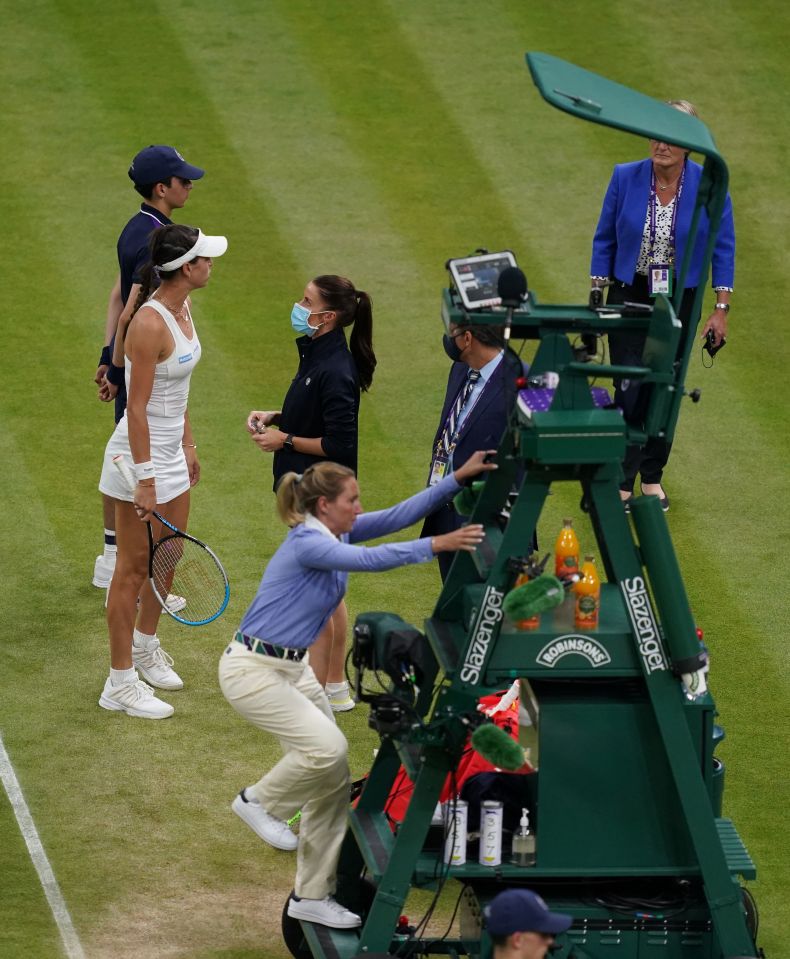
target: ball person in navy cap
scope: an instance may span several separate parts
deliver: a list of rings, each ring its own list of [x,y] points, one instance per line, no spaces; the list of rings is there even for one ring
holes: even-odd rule
[[[122,419],[126,406],[126,395],[123,344],[125,331],[133,313],[142,284],[142,272],[150,261],[149,238],[154,230],[172,223],[171,216],[174,210],[182,208],[188,200],[194,181],[204,177],[204,170],[186,162],[175,147],[164,145],[151,145],[139,151],[132,160],[128,174],[143,201],[138,212],[126,223],[116,244],[119,272],[109,297],[105,321],[104,344],[94,380],[99,387],[99,399],[106,402],[115,401],[115,425]],[[110,585],[116,561],[114,502],[106,495],[103,500],[104,536],[104,552],[95,559],[93,586],[105,589]],[[115,348],[116,334],[120,331],[117,348]]]
[[[553,944],[555,936],[566,931],[572,925],[572,916],[560,913],[552,913],[539,895],[527,889],[510,889],[498,894],[484,909],[485,922],[494,947],[493,959],[543,959]]]

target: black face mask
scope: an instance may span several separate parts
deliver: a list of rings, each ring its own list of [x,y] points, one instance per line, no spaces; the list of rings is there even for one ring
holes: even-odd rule
[[[460,361],[463,350],[457,345],[457,339],[452,337],[448,334],[443,334],[443,343],[444,351],[451,360],[455,362]]]

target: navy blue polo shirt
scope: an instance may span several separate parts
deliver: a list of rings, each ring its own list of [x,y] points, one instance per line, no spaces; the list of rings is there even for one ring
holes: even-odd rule
[[[133,284],[141,282],[141,270],[149,262],[149,239],[151,234],[158,226],[173,223],[170,219],[157,209],[143,202],[140,211],[130,219],[119,236],[117,250],[120,270],[122,302],[125,306]]]
[[[171,220],[157,209],[143,202],[139,212],[129,220],[120,235],[117,244],[117,251],[120,270],[121,292],[122,302],[125,306],[134,283],[141,283],[141,270],[149,261],[149,239],[152,232],[160,226],[170,224]],[[119,422],[125,410],[127,398],[125,384],[122,383],[115,398],[115,423]],[[110,351],[114,346],[114,336],[110,344]]]

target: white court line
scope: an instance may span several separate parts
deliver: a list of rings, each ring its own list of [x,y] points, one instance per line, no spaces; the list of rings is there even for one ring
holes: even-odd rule
[[[37,831],[0,733],[0,776],[13,809],[21,832],[59,930],[68,959],[87,959],[71,919],[65,902]]]

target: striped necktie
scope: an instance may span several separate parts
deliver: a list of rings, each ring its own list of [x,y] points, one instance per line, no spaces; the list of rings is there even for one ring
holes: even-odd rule
[[[476,383],[481,375],[479,371],[470,369],[465,384],[459,391],[449,415],[441,439],[441,448],[449,458],[454,448],[458,430],[458,422],[462,411],[469,399]]]

